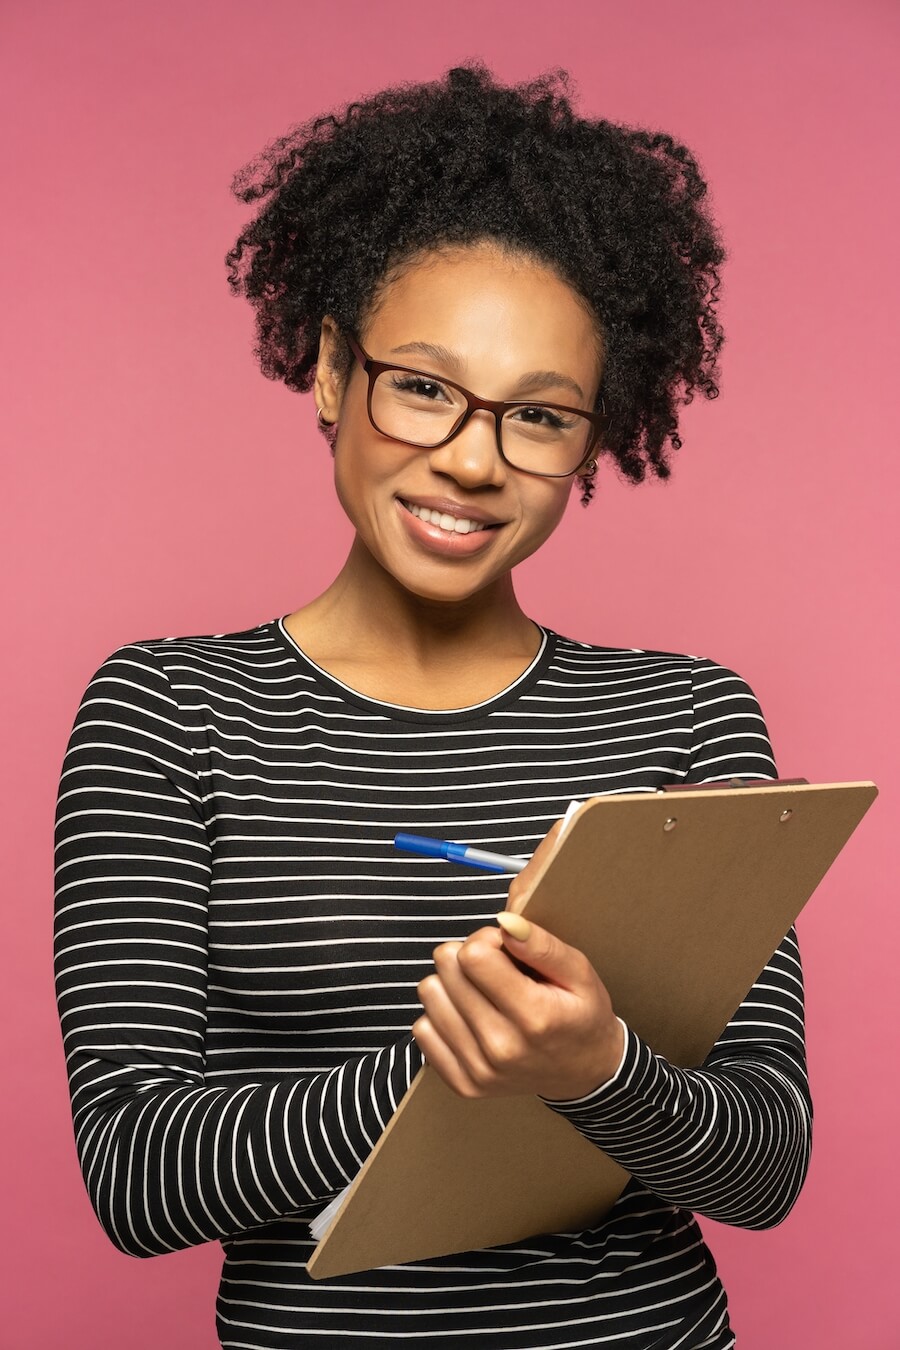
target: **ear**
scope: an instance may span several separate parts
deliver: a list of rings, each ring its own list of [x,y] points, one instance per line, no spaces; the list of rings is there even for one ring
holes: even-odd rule
[[[333,425],[338,422],[343,395],[343,381],[340,374],[340,359],[341,342],[337,324],[330,315],[325,315],[321,323],[317,363],[314,387],[316,406],[321,410],[322,420]]]

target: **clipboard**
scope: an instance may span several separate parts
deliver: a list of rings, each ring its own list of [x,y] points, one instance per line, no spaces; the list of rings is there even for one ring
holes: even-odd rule
[[[609,990],[616,1013],[659,1054],[680,1067],[699,1067],[877,795],[875,783],[808,784],[803,780],[749,784],[741,782],[591,798],[576,810],[560,842],[514,908],[586,954]],[[469,1100],[456,1096],[427,1063],[418,1073],[307,1264],[309,1276],[319,1279],[517,1241],[545,1232],[574,1231],[596,1224],[619,1197],[630,1175],[534,1096]]]

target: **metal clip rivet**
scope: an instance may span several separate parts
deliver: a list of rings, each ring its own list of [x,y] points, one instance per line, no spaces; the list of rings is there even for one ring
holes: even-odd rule
[[[677,822],[677,818],[668,818],[664,823],[663,827],[664,831],[669,832],[675,828]]]
[[[791,817],[793,813],[791,809],[786,809],[781,812],[779,819],[782,823],[788,821]]]

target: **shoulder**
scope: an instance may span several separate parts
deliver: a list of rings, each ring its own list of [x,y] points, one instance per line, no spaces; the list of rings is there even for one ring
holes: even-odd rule
[[[554,634],[555,648],[551,676],[555,683],[607,691],[605,697],[622,696],[683,708],[696,729],[724,720],[763,724],[762,713],[754,690],[746,678],[730,666],[710,657],[660,649],[601,646]]]
[[[690,675],[699,688],[720,683],[737,683],[750,687],[738,672],[713,658],[655,648],[606,646],[585,642],[553,632],[557,659],[579,665],[586,669],[618,664],[647,669],[667,667]]]
[[[709,657],[654,648],[605,646],[581,641],[553,632],[556,661],[587,674],[616,668],[648,673],[670,671],[690,680],[696,690],[702,691],[716,687],[739,686],[749,690],[750,686],[740,674],[729,666]]]
[[[130,730],[141,727],[146,734],[182,740],[192,735],[202,743],[213,708],[227,717],[230,711],[252,709],[268,698],[278,703],[289,677],[291,658],[273,635],[275,621],[268,621],[253,628],[234,632],[143,638],[124,643],[110,652],[94,671],[84,688],[76,716],[76,727],[98,722]]]
[[[555,646],[556,659],[580,665],[585,668],[629,664],[636,667],[670,665],[674,668],[688,669],[696,659],[691,655],[648,648],[608,646],[585,642],[551,631]]]
[[[104,659],[91,679],[91,683],[117,680],[150,690],[166,691],[173,697],[178,689],[216,679],[243,678],[285,656],[283,650],[273,635],[274,621],[266,621],[252,628],[229,632],[134,639],[119,646]]]

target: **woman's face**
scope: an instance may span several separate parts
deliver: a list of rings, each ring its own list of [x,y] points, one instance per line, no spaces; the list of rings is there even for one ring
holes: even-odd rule
[[[575,478],[543,478],[511,468],[498,454],[494,417],[478,410],[450,443],[428,451],[383,436],[370,423],[366,408],[367,376],[356,362],[342,390],[330,377],[327,350],[334,331],[325,320],[316,397],[327,419],[340,422],[335,451],[335,480],[340,501],[371,558],[409,592],[433,602],[465,601],[507,577],[512,568],[539,548],[560,522]],[[386,287],[360,340],[369,355],[377,361],[406,365],[451,380],[487,400],[531,399],[590,410],[594,408],[601,376],[600,340],[587,311],[571,287],[539,263],[482,244],[434,253],[414,264]],[[434,510],[487,525],[483,530],[465,533],[418,518],[409,508]]]

